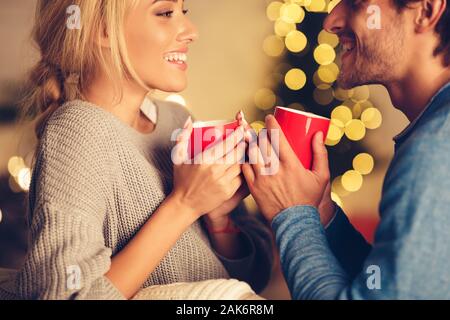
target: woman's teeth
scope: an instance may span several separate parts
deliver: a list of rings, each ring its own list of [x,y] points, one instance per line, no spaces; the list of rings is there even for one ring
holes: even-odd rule
[[[187,55],[184,53],[169,53],[171,54],[167,54],[164,58],[166,61],[170,62],[185,63],[187,60]]]

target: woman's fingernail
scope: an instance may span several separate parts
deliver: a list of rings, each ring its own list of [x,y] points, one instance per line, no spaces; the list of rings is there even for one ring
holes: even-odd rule
[[[242,120],[244,118],[243,115],[242,109],[240,112],[239,110],[238,117],[237,115],[238,120]]]

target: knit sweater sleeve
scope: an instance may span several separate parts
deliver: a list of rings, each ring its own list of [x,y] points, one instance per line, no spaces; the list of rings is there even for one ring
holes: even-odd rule
[[[124,299],[122,295],[105,276],[110,267],[112,253],[110,248],[106,247],[103,232],[103,224],[107,209],[107,203],[105,195],[108,190],[108,158],[106,148],[102,142],[106,138],[99,133],[99,122],[85,114],[81,119],[59,113],[49,123],[39,146],[30,189],[29,204],[29,219],[30,237],[29,252],[16,280],[17,293],[20,298],[27,299]]]

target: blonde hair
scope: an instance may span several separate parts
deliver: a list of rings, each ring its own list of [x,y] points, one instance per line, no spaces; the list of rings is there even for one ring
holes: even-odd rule
[[[115,84],[117,91],[121,96],[120,79],[132,79],[142,86],[146,87],[133,68],[128,57],[124,35],[124,22],[128,10],[135,6],[138,0],[38,0],[36,7],[35,24],[32,35],[40,53],[41,59],[31,71],[26,91],[26,95],[22,104],[22,118],[30,118],[37,119],[35,130],[36,135],[39,140],[48,119],[57,108],[65,102],[76,99],[83,99],[83,92],[89,85],[93,77],[100,68],[112,79],[116,79]],[[80,28],[69,28],[68,23],[70,16],[67,11],[69,7],[79,9],[80,17]],[[108,35],[109,47],[107,51],[101,47],[101,38]]]

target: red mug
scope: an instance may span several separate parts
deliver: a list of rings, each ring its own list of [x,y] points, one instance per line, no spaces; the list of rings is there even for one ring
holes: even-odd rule
[[[204,151],[213,144],[217,141],[222,141],[224,140],[239,127],[239,120],[220,120],[216,121],[197,122],[193,123],[193,128],[190,139],[188,148],[189,154],[189,158],[192,159]]]
[[[324,142],[326,139],[330,124],[330,119],[310,113],[282,107],[276,107],[275,113],[275,117],[294,152],[305,168],[311,170],[313,157],[312,146],[312,140],[316,133],[320,131],[323,132]]]

